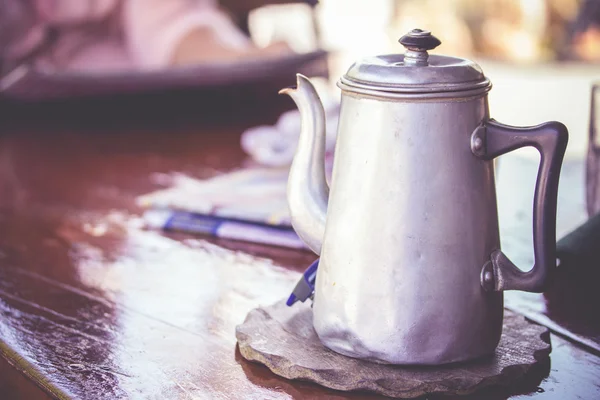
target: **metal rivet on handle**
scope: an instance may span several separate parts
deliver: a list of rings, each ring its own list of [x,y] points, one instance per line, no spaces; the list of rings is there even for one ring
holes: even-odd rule
[[[481,285],[485,291],[495,291],[495,278],[493,270],[493,265],[491,261],[487,261],[484,265],[481,272]]]
[[[479,125],[474,131],[471,136],[471,140],[470,144],[472,153],[479,157],[485,155],[485,138],[486,130],[485,126]]]

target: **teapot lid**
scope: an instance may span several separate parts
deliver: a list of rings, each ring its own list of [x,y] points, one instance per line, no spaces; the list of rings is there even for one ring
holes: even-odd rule
[[[354,63],[340,80],[339,86],[345,89],[356,91],[368,90],[381,92],[404,93],[408,94],[471,91],[477,89],[484,92],[489,90],[491,83],[484,75],[482,69],[472,61],[460,58],[440,55],[429,55],[428,52],[441,44],[440,40],[427,31],[419,29],[414,29],[398,40],[406,49],[405,54],[393,54],[366,58]]]

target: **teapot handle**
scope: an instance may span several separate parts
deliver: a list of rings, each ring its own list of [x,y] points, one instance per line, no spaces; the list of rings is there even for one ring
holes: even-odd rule
[[[489,160],[514,150],[528,146],[536,148],[540,154],[540,165],[538,171],[534,198],[533,217],[534,266],[529,272],[523,272],[499,249],[491,253],[490,260],[483,267],[481,274],[481,283],[484,289],[497,291],[508,290],[521,290],[531,292],[543,292],[551,269],[556,267],[556,218],[558,185],[561,167],[568,140],[568,131],[564,124],[554,121],[531,127],[515,127],[501,124],[492,119],[485,122],[474,131],[471,137],[471,150],[479,158]]]

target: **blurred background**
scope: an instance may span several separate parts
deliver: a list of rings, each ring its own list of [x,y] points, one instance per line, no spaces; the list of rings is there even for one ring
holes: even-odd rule
[[[86,82],[100,92],[109,88],[99,78],[129,73],[150,74],[135,87],[132,75],[113,84],[121,89],[162,84],[161,89],[172,85],[203,88],[257,82],[273,96],[282,84],[291,84],[296,71],[327,77],[328,89],[334,98],[339,95],[335,83],[356,59],[365,56],[404,51],[397,41],[405,32],[417,27],[432,31],[443,43],[433,52],[470,58],[479,63],[495,85],[489,97],[492,116],[505,123],[516,125],[533,125],[546,120],[560,120],[568,126],[572,134],[567,157],[585,154],[590,114],[590,86],[600,79],[600,0],[369,0],[136,0],[0,0],[0,92],[32,97],[41,93],[46,85],[53,86],[54,93],[85,92]],[[72,81],[71,87],[61,88],[69,79],[52,80],[52,76],[92,77],[88,80]],[[306,63],[325,58],[326,68],[306,70]],[[24,65],[38,77],[24,86]],[[169,72],[186,70],[172,79]]]

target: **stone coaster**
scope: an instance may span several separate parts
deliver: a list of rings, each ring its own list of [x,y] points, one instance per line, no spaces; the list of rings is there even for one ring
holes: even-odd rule
[[[547,328],[529,322],[523,317],[508,310],[504,310],[504,325],[502,337],[494,355],[487,358],[459,364],[425,367],[419,366],[409,367],[380,364],[352,358],[333,352],[322,345],[312,326],[312,309],[309,303],[297,303],[291,308],[282,301],[270,306],[251,310],[243,323],[235,329],[241,355],[246,359],[266,365],[272,372],[285,378],[312,381],[328,388],[344,391],[365,390],[392,397],[412,398],[430,394],[468,394],[482,388],[494,385],[507,385],[520,379],[537,363],[547,359],[551,350],[549,332]]]

